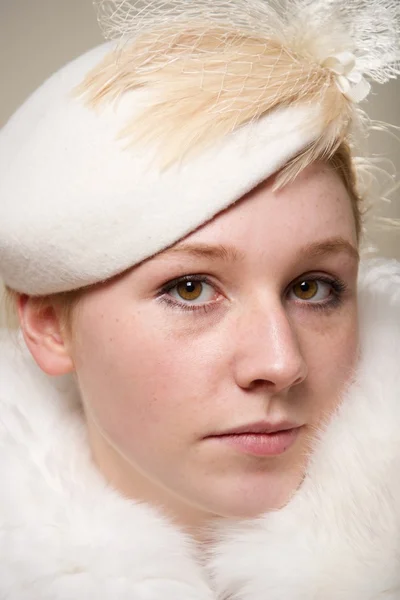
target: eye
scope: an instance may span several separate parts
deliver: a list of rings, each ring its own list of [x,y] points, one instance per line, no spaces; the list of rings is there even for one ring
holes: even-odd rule
[[[169,288],[164,292],[179,302],[185,304],[204,304],[212,301],[215,297],[217,293],[214,287],[204,280],[200,280],[189,276],[189,277],[179,281],[174,285]]]
[[[334,281],[318,279],[303,279],[294,284],[290,292],[290,296],[305,302],[318,303],[322,303],[328,300],[334,292],[335,288],[335,283]]]

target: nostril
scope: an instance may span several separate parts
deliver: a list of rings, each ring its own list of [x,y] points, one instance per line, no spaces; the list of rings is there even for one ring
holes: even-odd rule
[[[270,388],[274,387],[274,383],[270,381],[261,379],[257,379],[252,382],[251,383],[248,389],[255,390],[261,388]]]
[[[302,376],[300,376],[292,383],[292,387],[299,385],[306,379],[306,375]]]

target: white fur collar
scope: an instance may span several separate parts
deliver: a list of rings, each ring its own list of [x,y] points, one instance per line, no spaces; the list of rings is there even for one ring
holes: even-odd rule
[[[400,264],[393,261],[372,261],[363,270],[360,287],[362,355],[358,379],[316,446],[309,474],[297,494],[285,508],[248,523],[223,523],[205,570],[191,540],[149,507],[125,500],[106,485],[91,463],[85,428],[71,378],[50,378],[41,373],[25,350],[3,335],[0,344],[0,598],[17,600],[204,600],[400,600]]]

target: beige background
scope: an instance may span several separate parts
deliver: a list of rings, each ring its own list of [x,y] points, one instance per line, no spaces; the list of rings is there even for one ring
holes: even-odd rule
[[[50,74],[71,59],[102,41],[91,0],[0,0],[0,128],[23,100]],[[392,81],[384,86],[376,86],[365,107],[372,118],[386,121],[400,126],[400,81]],[[388,162],[381,166],[397,172],[396,181],[400,179],[400,129],[396,132],[399,138],[385,134],[373,134],[368,145],[368,149],[394,163],[392,168]],[[377,233],[371,227],[369,239],[377,244],[380,254],[400,259],[400,232],[386,231]],[[385,207],[385,215],[400,219],[400,189],[391,195],[391,205]]]

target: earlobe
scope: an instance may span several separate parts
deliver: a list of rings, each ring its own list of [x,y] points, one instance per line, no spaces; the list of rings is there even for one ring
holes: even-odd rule
[[[53,376],[63,375],[74,370],[74,365],[70,353],[68,341],[63,334],[59,316],[51,302],[44,299],[39,299],[23,294],[18,298],[18,313],[22,332],[27,346],[39,367],[46,373]]]

